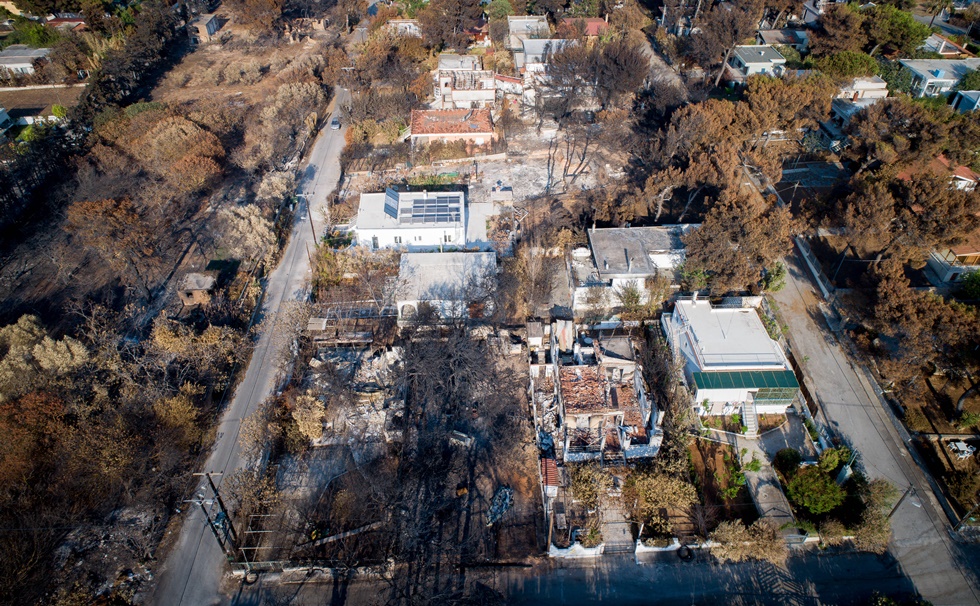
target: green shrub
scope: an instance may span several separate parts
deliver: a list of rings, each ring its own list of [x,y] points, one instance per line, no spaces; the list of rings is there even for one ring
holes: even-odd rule
[[[957,421],[957,425],[962,429],[967,429],[980,424],[980,413],[964,412]]]
[[[826,513],[843,503],[846,495],[843,489],[835,483],[827,473],[818,467],[812,466],[800,469],[788,483],[787,490],[790,500],[815,515]]]
[[[773,462],[774,468],[787,478],[792,477],[802,462],[802,455],[796,449],[790,448],[786,448],[777,452],[774,458]]]

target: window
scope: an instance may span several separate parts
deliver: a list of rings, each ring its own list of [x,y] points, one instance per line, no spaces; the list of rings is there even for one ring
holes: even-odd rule
[[[417,241],[421,241],[422,239],[422,237],[420,236],[415,236],[415,240]]]
[[[376,236],[372,237],[372,248],[376,250],[377,249],[379,248],[379,243],[378,238],[379,237]]]
[[[397,244],[402,244],[402,238],[399,236],[395,236],[394,239],[394,243]]]
[[[444,242],[448,243],[452,241],[452,236],[448,234],[447,233],[444,237]]]

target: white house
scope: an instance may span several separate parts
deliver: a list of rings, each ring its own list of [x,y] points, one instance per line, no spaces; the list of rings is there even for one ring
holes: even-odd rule
[[[406,253],[402,255],[394,295],[400,322],[409,321],[416,317],[422,304],[430,306],[439,319],[446,321],[482,318],[493,310],[489,298],[494,289],[496,270],[496,254],[491,252],[449,252],[445,253]]]
[[[933,251],[927,260],[928,271],[925,273],[936,286],[940,286],[963,281],[967,275],[980,270],[980,234],[974,233],[960,244],[944,249]]]
[[[796,396],[799,385],[790,364],[780,345],[770,337],[757,311],[751,308],[714,307],[708,300],[698,300],[696,296],[692,299],[678,300],[672,313],[661,316],[662,327],[673,352],[683,362],[685,378],[694,397],[694,404],[700,414],[732,414],[741,410],[745,416],[785,412]]]
[[[9,46],[0,53],[0,77],[12,75],[29,75],[35,72],[34,65],[36,61],[46,58],[52,49],[46,48],[31,48],[26,45],[18,44]]]
[[[888,95],[887,82],[878,76],[873,76],[869,77],[857,77],[841,87],[837,93],[836,98],[856,101],[859,99],[875,99],[886,98]]]
[[[444,54],[439,55],[438,66],[434,76],[434,100],[432,104],[433,109],[462,109],[483,108],[492,106],[496,99],[496,81],[494,71],[483,70],[480,57],[473,55]]]
[[[975,112],[980,106],[980,91],[958,91],[951,105],[953,109],[961,113]]]
[[[411,110],[410,139],[413,145],[420,144],[463,142],[475,152],[477,148],[491,145],[496,137],[493,125],[492,114],[489,108],[469,109]]]
[[[847,0],[811,0],[803,3],[803,22],[809,25],[815,25],[828,6],[841,2],[845,2]]]
[[[757,33],[757,43],[761,45],[780,45],[792,48],[800,52],[804,52],[808,49],[809,35],[808,30],[785,28],[784,29],[760,30]]]
[[[526,74],[541,74],[545,72],[551,56],[555,53],[559,52],[568,45],[575,44],[575,40],[557,39],[527,39],[522,41],[522,47],[514,53],[516,68]]]
[[[643,303],[647,300],[646,280],[662,275],[675,282],[675,270],[684,262],[685,248],[681,237],[699,227],[698,223],[662,226],[622,228],[594,228],[587,231],[590,248],[573,251],[571,267],[572,271],[572,295],[573,311],[577,317],[589,311],[591,291],[595,292],[597,287],[604,291],[603,300],[605,308],[616,306],[615,293],[630,285],[639,287]]]
[[[741,80],[753,75],[769,75],[778,76],[782,74],[786,59],[773,47],[769,45],[746,45],[735,47],[729,60],[730,73],[735,72],[734,79]]]
[[[522,41],[528,39],[533,39],[548,38],[551,34],[546,16],[534,15],[528,16],[507,16],[508,29],[507,48],[511,50],[517,50],[522,48]]]
[[[934,52],[946,58],[952,58],[969,57],[973,55],[963,47],[951,40],[937,33],[934,33],[930,35],[919,49],[928,52]]]
[[[418,37],[423,37],[419,21],[415,19],[391,19],[386,22],[385,26],[388,31],[395,35]]]
[[[382,248],[399,248],[411,251],[435,250],[447,247],[463,247],[466,243],[466,196],[464,191],[431,192],[424,190],[413,191],[389,188],[384,193],[362,193],[354,229],[357,244],[376,250]]]
[[[913,97],[933,97],[948,94],[967,73],[980,68],[980,58],[969,58],[965,59],[940,59],[900,60],[901,64],[912,74]]]

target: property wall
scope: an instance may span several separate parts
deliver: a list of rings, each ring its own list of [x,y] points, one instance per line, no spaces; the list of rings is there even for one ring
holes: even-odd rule
[[[26,75],[33,74],[35,71],[32,63],[12,63],[0,66],[0,72],[5,71],[11,74],[19,74]]]
[[[402,248],[413,252],[437,249],[441,246],[459,247],[465,245],[465,227],[461,224],[432,227],[406,227],[382,229],[367,229],[355,228],[357,245],[375,248],[373,239],[377,238],[377,248]],[[444,238],[449,235],[449,242]]]
[[[433,307],[439,317],[443,320],[450,320],[470,317],[469,301],[452,301],[430,300],[424,302]],[[423,301],[415,300],[398,300],[396,303],[399,322],[410,321]],[[483,314],[489,314],[493,311],[492,306],[488,303]]]
[[[785,414],[788,409],[791,405],[781,404],[771,404],[773,405],[759,404],[757,400],[755,407],[757,414]]]
[[[492,141],[493,133],[481,133],[477,134],[453,134],[431,135],[411,135],[412,143],[423,144],[428,144],[434,142],[441,142],[446,143],[458,141],[463,141],[471,143],[478,146],[487,145]]]

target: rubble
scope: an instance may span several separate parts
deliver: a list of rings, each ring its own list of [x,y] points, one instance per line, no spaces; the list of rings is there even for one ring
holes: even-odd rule
[[[487,527],[490,527],[500,520],[505,513],[510,509],[513,504],[513,490],[508,487],[500,487],[495,493],[488,511],[488,518]]]

